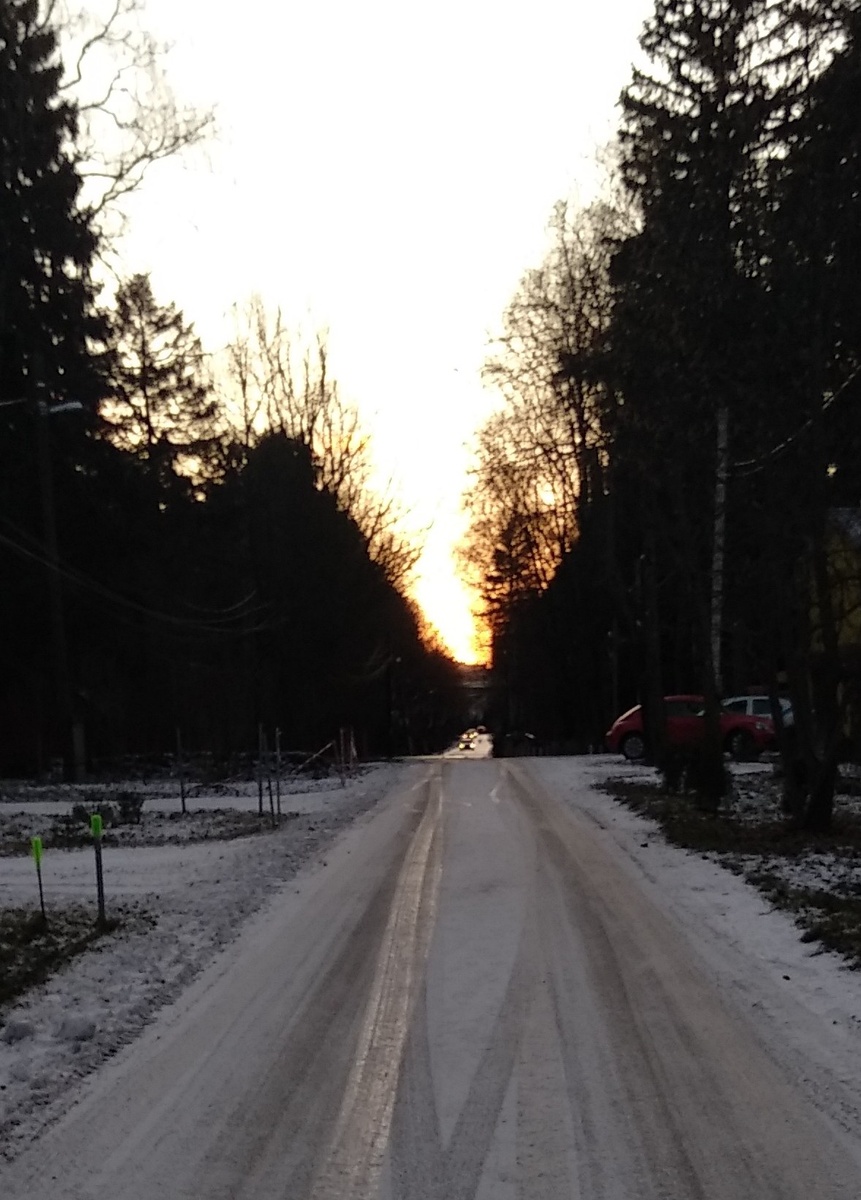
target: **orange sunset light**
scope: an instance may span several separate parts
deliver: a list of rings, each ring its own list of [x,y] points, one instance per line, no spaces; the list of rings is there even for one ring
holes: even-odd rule
[[[413,593],[429,624],[434,628],[452,656],[459,662],[469,665],[486,664],[488,656],[483,633],[473,613],[478,599],[465,583],[453,576],[436,572],[432,574],[420,574],[413,588]]]

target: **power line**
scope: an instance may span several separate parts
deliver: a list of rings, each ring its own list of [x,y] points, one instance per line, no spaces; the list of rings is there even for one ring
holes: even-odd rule
[[[827,396],[819,411],[811,416],[793,433],[762,456],[752,459],[732,463],[730,468],[733,472],[743,475],[751,475],[763,470],[773,461],[783,453],[806,432],[811,428],[816,418],[823,415],[847,389],[861,371],[861,364],[853,370],[836,391]]]
[[[24,531],[19,529],[6,519],[5,523],[12,526],[18,534],[35,544],[38,548],[32,549],[0,532],[0,543],[20,556],[30,559],[42,567],[55,571],[65,579],[113,605],[177,628],[188,633],[198,632],[210,635],[233,636],[243,636],[274,629],[283,624],[283,620],[266,622],[253,626],[237,626],[236,622],[266,611],[269,606],[265,603],[242,611],[242,601],[221,611],[225,614],[222,623],[208,622],[183,617],[143,605],[109,589],[91,577],[53,561],[42,552],[38,542]],[[254,597],[252,592],[246,600]]]

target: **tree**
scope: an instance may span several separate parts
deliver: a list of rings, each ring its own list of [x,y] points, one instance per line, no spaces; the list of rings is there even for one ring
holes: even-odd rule
[[[473,483],[464,501],[471,518],[459,557],[483,598],[484,616],[492,631],[496,678],[509,693],[508,720],[537,727],[543,692],[538,677],[549,661],[564,703],[546,706],[564,721],[572,719],[574,692],[595,695],[595,680],[573,669],[570,612],[556,581],[559,568],[581,539],[585,524],[595,529],[589,513],[603,504],[606,458],[605,413],[612,402],[599,366],[610,315],[611,296],[608,279],[609,235],[625,227],[624,216],[606,203],[581,211],[561,202],[551,215],[549,248],[540,266],[526,273],[504,314],[503,327],[484,375],[501,393],[504,407],[479,430]],[[544,603],[544,595],[555,588],[554,602]],[[557,724],[552,735],[561,738],[566,731]],[[595,640],[606,646],[606,627]],[[603,590],[606,580],[595,580],[596,590]]]
[[[609,324],[612,296],[607,275],[611,241],[621,236],[628,222],[622,208],[605,201],[582,211],[562,202],[556,205],[549,225],[550,245],[541,266],[526,273],[504,314],[503,331],[483,374],[505,397],[507,419],[516,423],[522,446],[523,469],[532,471],[543,486],[552,489],[559,518],[568,524],[569,538],[576,528],[575,510],[601,491],[600,452],[603,441],[602,414],[606,405],[604,382],[596,368],[596,357]]]
[[[830,823],[837,762],[844,748],[849,666],[841,641],[839,599],[833,596],[835,511],[861,503],[861,478],[858,471],[859,433],[855,412],[860,392],[861,334],[856,296],[861,254],[858,235],[861,158],[858,127],[853,115],[859,101],[859,14],[851,5],[845,15],[845,39],[829,61],[813,46],[809,52],[816,66],[795,113],[786,154],[773,162],[769,183],[772,198],[762,270],[769,289],[772,358],[779,367],[780,404],[757,453],[744,455],[736,465],[737,486],[766,514],[779,496],[779,518],[775,512],[756,577],[770,601],[772,656],[792,690],[796,716],[792,749],[796,760],[787,772],[787,808],[809,828],[823,829]],[[774,586],[781,577],[796,580],[792,591]]]
[[[77,206],[82,183],[69,149],[78,129],[77,111],[59,96],[60,69],[55,34],[37,22],[37,0],[4,0],[0,7],[0,278],[0,400],[34,399],[37,386],[44,395],[91,401],[98,390],[98,378],[87,353],[87,339],[100,331],[92,310],[94,292],[90,271],[97,241],[90,217]],[[18,418],[7,409],[4,419],[14,423]]]
[[[384,747],[390,726],[384,666],[399,660],[398,696],[428,716],[422,737],[440,736],[428,697],[446,671],[436,652],[425,653],[414,611],[393,583],[410,552],[398,538],[393,509],[367,501],[372,520],[360,526],[343,508],[361,499],[369,453],[357,427],[323,416],[314,436],[297,439],[256,426],[244,443],[219,417],[195,332],[173,305],[158,304],[145,275],[122,283],[114,310],[97,312],[91,274],[94,257],[105,245],[108,211],[161,151],[154,145],[105,176],[105,193],[84,192],[81,179],[96,111],[110,119],[121,89],[112,74],[103,106],[82,102],[83,63],[125,41],[114,20],[137,6],[119,0],[63,72],[55,29],[66,9],[36,0],[0,0],[0,567],[0,618],[10,635],[0,685],[0,710],[8,736],[0,749],[4,770],[42,771],[60,750],[70,762],[70,725],[86,718],[90,757],[172,749],[178,723],[188,726],[190,744],[227,753],[255,745],[258,719],[280,725],[289,738],[318,747],[343,725],[354,725],[364,751]],[[311,355],[302,400],[332,397],[323,355],[320,381]],[[342,433],[357,471],[337,474]],[[120,140],[95,138],[111,157],[129,132],[120,119]],[[62,30],[67,51],[80,30],[67,25]],[[414,745],[420,728],[413,719],[407,732]]]
[[[71,6],[64,0],[39,0],[37,21],[42,28],[57,31],[64,67],[59,84],[60,94],[73,106],[78,118],[76,135],[68,150],[84,184],[81,202],[102,233],[101,249],[108,250],[112,235],[123,229],[122,201],[138,189],[154,164],[176,157],[207,138],[215,125],[213,111],[180,104],[163,69],[169,50],[140,24],[146,13],[145,0],[93,0],[84,8]]]
[[[156,90],[136,86],[160,75],[155,43],[132,25],[143,6],[136,0],[115,0],[100,23],[94,9],[74,14],[59,0],[0,0],[0,506],[4,587],[0,602],[4,626],[17,634],[4,671],[2,709],[13,738],[41,768],[61,750],[70,764],[70,725],[79,706],[80,653],[74,639],[76,589],[68,562],[83,541],[77,516],[89,510],[86,489],[107,468],[102,443],[93,437],[105,391],[98,349],[105,332],[92,273],[94,259],[104,252],[108,217],[121,196],[138,183],[149,164],[202,137],[210,119],[174,108],[162,77]],[[33,596],[45,596],[45,609],[33,605]]]
[[[100,410],[107,436],[116,446],[139,459],[157,477],[162,488],[174,483],[178,475],[200,472],[215,437],[218,408],[208,376],[202,345],[193,330],[173,304],[159,305],[155,300],[148,275],[138,274],[119,286],[113,310],[106,315],[107,332],[105,362],[109,390]]]
[[[89,340],[102,332],[95,310],[91,268],[98,241],[90,216],[79,208],[81,180],[70,150],[79,126],[75,108],[60,96],[61,69],[55,32],[40,21],[37,0],[2,0],[0,7],[0,510],[7,549],[15,556],[3,578],[4,627],[15,629],[19,653],[12,675],[4,672],[4,686],[32,698],[34,709],[48,716],[44,739],[49,754],[64,753],[69,763],[74,691],[68,668],[57,547],[55,490],[59,493],[63,477],[55,478],[55,462],[66,468],[67,450],[75,437],[75,425],[50,414],[73,403],[81,412],[77,425],[77,446],[81,446],[81,430],[101,394],[100,374],[89,352]],[[32,607],[33,594],[46,597],[45,609]],[[44,679],[55,680],[47,696]]]
[[[237,317],[238,330],[227,352],[229,383],[224,410],[233,417],[243,444],[249,447],[271,430],[305,445],[313,458],[318,486],[333,496],[342,511],[353,519],[362,532],[369,555],[382,568],[393,586],[403,589],[418,558],[419,548],[403,531],[406,518],[390,488],[372,487],[373,466],[370,436],[362,429],[357,408],[345,401],[330,370],[326,333],[318,332],[310,346],[286,327],[280,309],[270,316],[258,296]]]
[[[771,418],[769,368],[763,354],[763,317],[770,307],[762,272],[770,165],[785,155],[793,122],[812,74],[833,51],[838,33],[837,8],[787,0],[659,0],[640,42],[653,63],[653,72],[637,71],[623,96],[622,172],[641,213],[642,228],[618,253],[614,270],[619,297],[612,337],[626,401],[619,417],[663,460],[674,464],[671,475],[654,480],[647,459],[636,468],[655,500],[646,511],[670,515],[651,536],[664,539],[683,589],[690,597],[716,758],[716,696],[723,682],[722,625],[726,500],[722,491],[734,442],[762,445]]]

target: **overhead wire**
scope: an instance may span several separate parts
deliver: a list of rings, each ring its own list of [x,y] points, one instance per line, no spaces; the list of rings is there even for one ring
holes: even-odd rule
[[[826,413],[861,372],[861,363],[847,377],[837,389],[826,397],[820,409],[809,417],[797,430],[775,446],[765,454],[752,459],[731,463],[730,470],[736,474],[746,476],[752,475],[766,469],[768,465],[793,445],[813,424],[816,418]]]
[[[110,589],[93,578],[48,556],[39,542],[4,517],[4,522],[37,548],[33,549],[0,532],[0,544],[22,557],[28,558],[44,568],[54,571],[64,579],[114,605],[189,633],[201,633],[213,636],[242,636],[269,631],[283,625],[286,618],[250,626],[239,626],[235,623],[269,610],[269,604],[260,604],[242,611],[242,601],[223,610],[223,621],[202,621],[151,608]],[[246,601],[254,596],[252,591]]]

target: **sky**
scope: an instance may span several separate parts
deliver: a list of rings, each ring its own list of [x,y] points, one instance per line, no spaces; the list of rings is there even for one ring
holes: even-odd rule
[[[178,305],[211,351],[230,338],[230,309],[257,293],[299,330],[327,329],[332,369],[344,398],[356,405],[373,441],[379,481],[391,481],[409,514],[410,528],[427,532],[414,594],[458,659],[476,658],[471,597],[457,577],[451,550],[466,526],[461,501],[468,479],[470,441],[499,401],[481,382],[481,368],[522,272],[541,261],[550,211],[561,197],[589,201],[599,184],[595,155],[615,129],[617,97],[628,80],[642,22],[652,10],[652,0],[606,0],[601,6],[576,0],[440,0],[432,6],[393,0],[252,0],[226,9],[204,0],[143,0],[150,31],[173,44],[165,69],[180,101],[216,108],[217,135],[181,162],[159,164],[129,203],[129,229],[121,254],[126,272],[150,271],[157,300]]]

